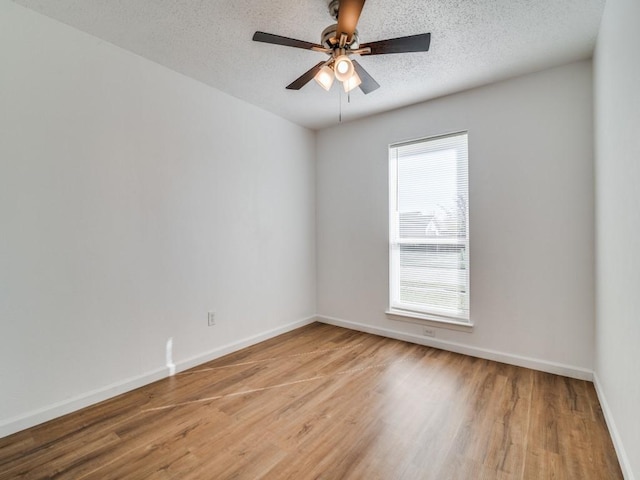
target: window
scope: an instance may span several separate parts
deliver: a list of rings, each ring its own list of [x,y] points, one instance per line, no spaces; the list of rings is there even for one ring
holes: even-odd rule
[[[390,278],[390,312],[445,322],[470,324],[469,309],[469,243],[468,220],[468,160],[467,133],[463,132],[393,145],[389,148],[389,188],[390,207],[389,224]]]

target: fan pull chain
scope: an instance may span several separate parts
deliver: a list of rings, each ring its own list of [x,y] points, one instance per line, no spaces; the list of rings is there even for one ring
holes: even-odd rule
[[[338,90],[339,98],[339,123],[342,123],[342,94],[341,90]]]

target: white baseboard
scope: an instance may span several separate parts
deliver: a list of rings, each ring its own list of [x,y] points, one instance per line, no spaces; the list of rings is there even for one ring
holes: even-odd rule
[[[320,322],[342,327],[423,345],[479,358],[491,360],[573,378],[591,381],[593,380],[593,372],[587,369],[518,355],[451,342],[385,328],[368,325],[332,317],[319,315],[315,319]]]
[[[182,371],[205,362],[212,360],[241,349],[314,322],[317,319],[313,316],[249,337],[245,338],[183,361],[176,363],[174,371],[168,367],[163,367],[139,376],[134,377],[102,387],[27,413],[22,415],[4,420],[0,422],[0,438],[4,437],[64,415],[73,412],[162,379],[168,377],[176,371]]]
[[[164,367],[139,376],[134,377],[102,387],[27,413],[23,415],[3,420],[0,424],[0,438],[37,425],[97,403],[154,382],[168,376],[168,368]]]
[[[597,372],[594,372],[594,385],[603,413],[621,468],[625,480],[635,480],[635,477],[632,471],[630,461],[622,442],[611,411],[598,377]]]
[[[192,357],[188,359],[176,362],[176,372],[180,372],[223,356],[228,354],[269,339],[296,329],[316,321],[316,317],[312,316],[306,318],[241,340],[217,348],[205,353]]]

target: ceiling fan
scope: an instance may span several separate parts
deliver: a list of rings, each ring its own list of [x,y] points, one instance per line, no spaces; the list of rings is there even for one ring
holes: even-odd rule
[[[365,0],[331,0],[329,4],[329,14],[338,22],[324,29],[321,36],[322,45],[258,31],[253,36],[254,41],[317,51],[327,54],[330,58],[317,64],[286,87],[291,90],[299,90],[313,78],[327,91],[331,88],[334,78],[343,83],[344,91],[348,92],[359,86],[366,95],[380,86],[357,61],[349,58],[353,55],[374,55],[413,52],[427,52],[430,44],[430,33],[426,33],[378,41],[360,45],[358,33],[356,28]]]

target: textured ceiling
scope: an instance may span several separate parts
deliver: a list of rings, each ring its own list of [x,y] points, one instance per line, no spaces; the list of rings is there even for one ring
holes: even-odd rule
[[[306,127],[317,129],[337,123],[340,108],[344,121],[395,108],[567,62],[590,57],[594,47],[605,0],[367,0],[358,25],[361,43],[431,31],[431,49],[427,52],[362,57],[359,61],[382,87],[366,96],[358,89],[351,94],[349,103],[337,84],[327,93],[312,81],[299,91],[286,91],[285,86],[327,56],[320,53],[250,41],[254,31],[258,30],[318,43],[323,29],[334,22],[328,15],[327,0],[13,0],[18,3],[203,82]]]

